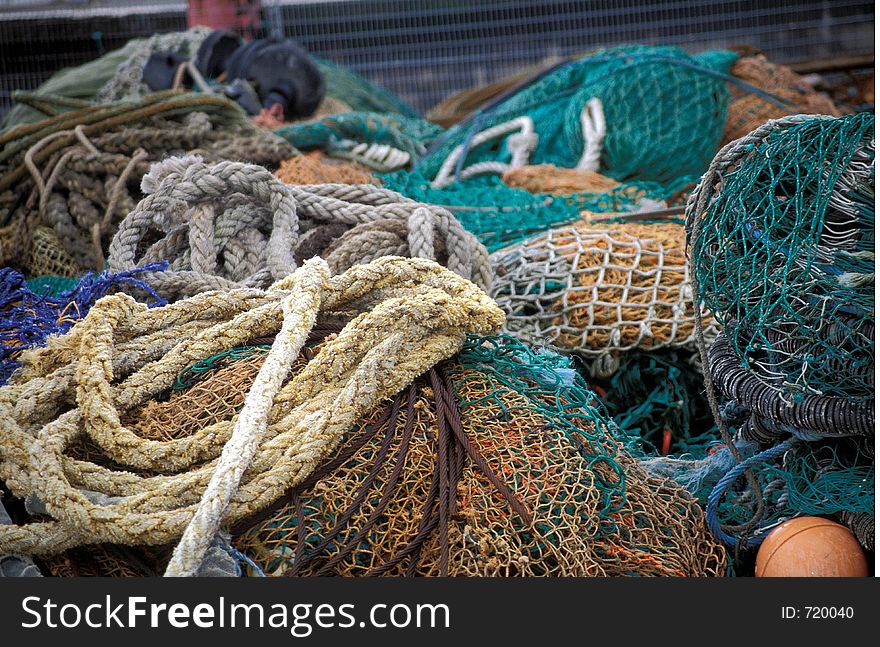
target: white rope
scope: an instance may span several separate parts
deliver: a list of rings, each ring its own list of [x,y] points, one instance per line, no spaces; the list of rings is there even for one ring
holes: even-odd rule
[[[606,134],[606,123],[602,103],[598,98],[594,97],[585,104],[580,117],[584,142],[584,147],[582,155],[576,166],[577,170],[599,171],[603,140]]]
[[[531,153],[537,145],[538,139],[532,119],[527,116],[521,116],[477,133],[470,141],[470,149],[488,141],[510,133],[515,133],[507,139],[507,148],[511,155],[510,163],[495,161],[480,162],[462,169],[460,179],[467,179],[477,175],[491,173],[500,175],[513,168],[524,166],[528,163]],[[444,188],[455,181],[453,173],[462,155],[467,155],[463,143],[454,149],[444,161],[435,178],[431,183],[432,189]]]

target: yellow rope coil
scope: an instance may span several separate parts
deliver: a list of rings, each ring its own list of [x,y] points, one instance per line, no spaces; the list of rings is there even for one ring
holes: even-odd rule
[[[104,298],[67,334],[22,355],[23,365],[0,393],[0,477],[16,496],[37,498],[53,520],[0,528],[0,553],[47,555],[84,544],[156,545],[181,540],[166,574],[193,575],[216,529],[266,507],[308,476],[362,417],[436,363],[458,352],[467,334],[492,334],[503,324],[503,314],[485,293],[468,281],[432,261],[386,257],[331,277],[326,262],[316,258],[264,291],[252,289],[206,292],[159,309],[150,309],[122,293]],[[121,424],[125,414],[168,390],[182,369],[204,358],[263,336],[277,337],[239,415],[204,428],[189,437],[160,442],[143,438]],[[321,317],[349,323],[294,377],[290,369],[313,326]],[[64,451],[82,435],[94,442],[120,470],[70,458]]]

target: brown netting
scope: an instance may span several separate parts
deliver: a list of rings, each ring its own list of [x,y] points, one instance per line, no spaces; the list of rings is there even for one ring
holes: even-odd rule
[[[323,184],[369,184],[380,185],[379,180],[374,176],[362,165],[356,162],[339,160],[330,158],[318,150],[296,156],[286,161],[282,161],[275,175],[285,183],[302,185]]]
[[[190,389],[173,392],[166,402],[152,401],[127,420],[126,425],[140,436],[153,440],[165,441],[188,436],[209,425],[232,417],[243,405],[245,395],[252,384],[268,352],[267,348],[256,348],[248,356],[217,370],[212,381],[195,383]]]
[[[770,62],[762,54],[740,57],[731,68],[732,75],[791,104],[786,109],[734,84],[728,84],[730,95],[722,145],[746,135],[769,120],[793,114],[826,114],[839,117],[843,114],[828,96],[818,92],[802,80],[800,76],[787,67]]]
[[[694,341],[694,313],[686,260],[684,227],[675,223],[653,224],[638,223],[604,224],[581,222],[552,229],[520,244],[497,251],[490,257],[496,277],[491,294],[506,313],[505,332],[534,345],[548,343],[565,350],[576,352],[592,360],[595,374],[608,375],[616,369],[619,353],[634,349],[657,349],[663,347],[689,347]],[[710,336],[716,331],[713,318],[706,310],[703,314],[703,327]]]
[[[564,195],[583,192],[598,193],[604,193],[620,185],[618,181],[593,171],[557,167],[551,164],[539,164],[520,167],[508,170],[502,176],[503,182],[509,186],[524,189],[532,193],[549,193],[557,195]]]
[[[70,254],[65,250],[54,231],[50,227],[40,226],[35,229],[32,235],[28,264],[29,272],[35,276],[56,276],[70,278],[76,278],[81,275],[80,267]]]
[[[471,366],[458,360],[432,370],[364,420],[329,460],[267,516],[237,524],[235,543],[267,573],[293,575],[469,575],[492,576],[574,575],[722,575],[725,554],[707,531],[699,505],[682,489],[649,475],[613,440],[589,401],[568,400],[562,389],[504,379],[500,374],[506,363],[500,356],[497,365]],[[181,378],[193,384],[164,403],[152,403],[132,419],[155,417],[156,424],[143,422],[135,428],[140,435],[165,424],[164,437],[175,437],[236,414],[253,377],[265,355],[265,348],[229,354]],[[525,356],[516,363],[524,372],[536,371]],[[498,342],[473,342],[478,351]]]
[[[113,545],[97,545],[73,549],[40,560],[41,572],[45,575],[55,577],[140,577],[157,575],[160,571],[155,556],[148,551]]]

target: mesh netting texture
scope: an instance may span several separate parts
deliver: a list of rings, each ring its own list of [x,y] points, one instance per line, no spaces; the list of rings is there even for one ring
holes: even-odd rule
[[[688,203],[688,232],[694,258],[699,295],[723,325],[733,349],[743,366],[772,388],[799,399],[811,394],[840,396],[859,402],[874,401],[874,117],[864,113],[838,118],[800,116],[773,121],[723,148]]]
[[[36,292],[26,284],[22,275],[8,267],[0,270],[0,385],[4,384],[12,373],[19,365],[17,358],[27,348],[44,345],[50,335],[65,333],[80,319],[84,316],[99,298],[121,290],[145,301],[154,307],[166,304],[147,284],[137,278],[145,269],[117,274],[86,275],[72,287],[57,294],[50,294],[48,290],[35,286]]]
[[[600,224],[582,222],[573,225],[555,228],[519,244],[493,253],[491,259],[495,277],[491,294],[506,313],[505,331],[532,344],[550,344],[588,359],[595,375],[606,377],[617,371],[621,354],[629,350],[694,347],[694,308],[684,246],[684,227],[676,224]],[[715,331],[712,315],[705,310],[702,314],[707,334]]]
[[[715,50],[694,58],[675,48],[632,47],[598,52],[553,68],[498,99],[436,138],[411,172],[400,171],[382,176],[384,185],[417,200],[448,206],[491,251],[562,223],[577,220],[581,211],[618,212],[665,206],[696,180],[716,151],[723,132],[728,91],[724,79],[737,54]],[[531,194],[512,180],[509,187],[499,176],[525,165],[544,165],[597,172],[618,183],[601,182],[566,195]],[[688,119],[668,119],[676,114],[688,114]]]
[[[874,115],[860,114],[835,118],[804,114],[772,121],[721,149],[687,204],[687,224],[696,293],[721,322],[723,330],[705,354],[706,366],[725,403],[718,412],[720,424],[734,433],[727,447],[703,461],[652,460],[656,470],[701,488],[712,532],[730,546],[755,549],[776,524],[798,514],[836,515],[852,527],[863,546],[873,551],[874,411]]]
[[[842,112],[827,95],[818,92],[788,67],[772,63],[761,54],[739,58],[731,67],[730,74],[738,80],[748,83],[750,87],[742,87],[736,83],[729,83],[730,99],[727,109],[727,116],[722,142],[726,143],[745,136],[769,120],[784,117],[790,114],[821,114],[840,117]]]
[[[551,353],[537,353],[510,338],[471,338],[456,359],[430,372],[363,421],[331,461],[286,498],[285,505],[241,534],[235,543],[265,572],[277,575],[474,575],[478,576],[717,575],[723,573],[724,559],[702,526],[702,512],[678,490],[640,470],[614,439],[603,413],[564,359]],[[231,373],[221,378],[223,369],[216,374],[213,390],[227,392]]]
[[[50,337],[46,346],[25,351],[18,359],[23,363],[0,393],[4,450],[0,458],[0,476],[7,490],[43,514],[29,524],[0,527],[0,554],[49,555],[84,545],[110,543],[132,546],[177,544],[165,572],[170,575],[195,575],[219,528],[259,512],[306,478],[322,463],[361,417],[461,347],[467,333],[490,334],[500,327],[502,315],[488,297],[471,283],[431,261],[388,257],[332,277],[326,262],[315,258],[265,291],[250,289],[216,291],[150,310],[122,293],[101,298],[66,335]],[[140,437],[123,421],[172,386],[183,369],[218,353],[266,336],[276,338],[235,419],[208,424],[189,436],[161,442]],[[320,316],[343,328],[294,376],[290,369]],[[86,442],[97,448],[97,457],[76,448]]]

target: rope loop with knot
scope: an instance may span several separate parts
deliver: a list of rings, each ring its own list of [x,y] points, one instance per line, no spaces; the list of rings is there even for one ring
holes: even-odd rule
[[[430,260],[386,257],[332,277],[326,260],[313,259],[266,290],[246,289],[208,292],[153,310],[122,294],[104,297],[68,334],[51,338],[46,346],[22,354],[22,366],[0,392],[0,477],[16,496],[38,501],[52,519],[21,526],[0,525],[0,554],[45,555],[88,544],[158,545],[178,541],[166,575],[194,575],[217,530],[266,508],[310,475],[365,415],[431,367],[459,351],[468,334],[492,334],[500,328],[504,315],[480,288]],[[171,387],[182,370],[203,359],[268,335],[276,338],[238,414],[173,441],[142,439],[123,422]],[[294,375],[292,365],[316,323],[347,321],[347,325]],[[96,463],[71,457],[70,449],[85,440],[99,447],[104,459]]]

